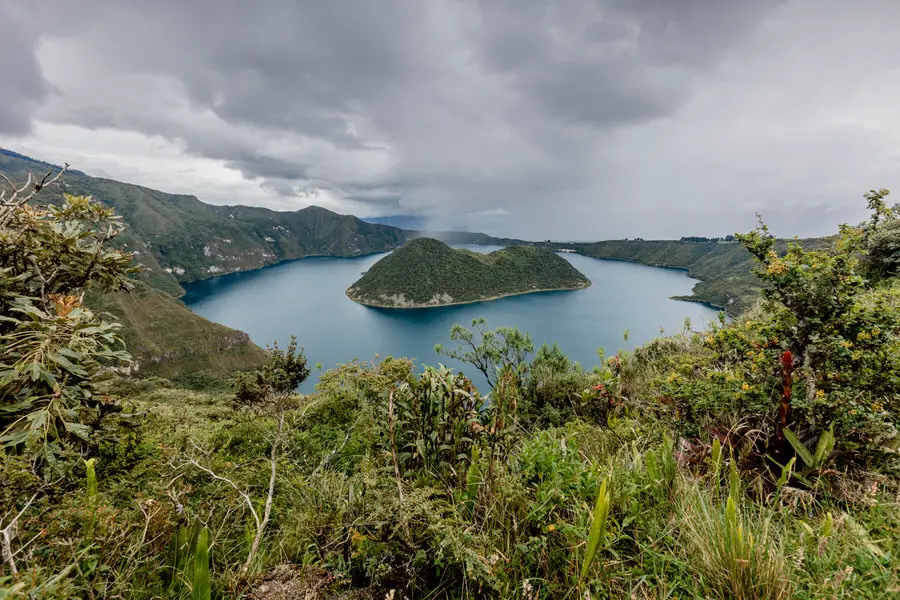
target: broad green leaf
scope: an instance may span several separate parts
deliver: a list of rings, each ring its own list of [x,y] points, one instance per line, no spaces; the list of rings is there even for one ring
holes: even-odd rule
[[[607,481],[605,479],[600,487],[594,510],[591,527],[588,536],[586,552],[579,579],[582,583],[587,576],[598,549],[604,541],[606,534],[607,520],[610,508],[610,496],[607,485]]]
[[[815,458],[804,445],[790,429],[784,427],[783,432],[785,437],[806,465],[810,468],[814,468],[816,464]]]

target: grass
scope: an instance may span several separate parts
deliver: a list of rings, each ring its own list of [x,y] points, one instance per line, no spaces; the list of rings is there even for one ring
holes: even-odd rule
[[[198,381],[206,388],[213,380],[230,377],[235,371],[249,369],[261,364],[265,357],[264,351],[254,344],[247,334],[207,320],[195,314],[170,295],[139,282],[131,293],[93,294],[88,296],[87,302],[94,310],[109,313],[124,326],[122,333],[127,348],[134,358],[131,368],[132,373],[141,377],[158,376],[183,382]]]

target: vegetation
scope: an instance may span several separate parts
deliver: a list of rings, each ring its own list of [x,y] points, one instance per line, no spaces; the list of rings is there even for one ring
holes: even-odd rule
[[[611,240],[592,243],[548,244],[553,248],[566,248],[594,258],[631,261],[652,266],[677,268],[686,270],[690,276],[700,280],[694,287],[690,296],[678,297],[677,299],[702,302],[724,310],[732,316],[738,316],[756,303],[765,284],[753,272],[753,257],[741,243],[711,239],[705,242],[702,238],[684,238],[680,241],[660,240]],[[826,246],[828,242],[822,239],[810,239],[797,242],[805,248],[813,249]],[[789,242],[776,239],[775,248],[778,252],[785,252]]]
[[[117,240],[124,247],[134,252],[144,268],[141,277],[151,285],[176,297],[184,293],[179,283],[195,281],[233,272],[250,270],[288,260],[309,256],[354,256],[391,250],[415,236],[417,232],[362,221],[352,216],[340,215],[323,208],[313,206],[294,212],[279,212],[257,207],[208,205],[193,196],[171,194],[148,188],[69,171],[61,186],[51,186],[43,192],[43,200],[52,204],[62,203],[63,193],[88,196],[116,211],[126,226]],[[31,170],[45,171],[52,166],[0,148],[0,171],[14,181],[23,181]],[[450,233],[445,236],[451,243],[500,243],[504,241],[481,234]]]
[[[141,377],[160,376],[188,385],[208,385],[222,378],[227,378],[237,371],[256,368],[265,361],[265,353],[245,333],[208,320],[195,314],[170,295],[137,280],[129,292],[105,293],[88,293],[84,302],[98,312],[108,314],[127,326],[122,328],[120,334],[133,359],[124,371],[132,375]]]
[[[306,357],[296,343],[270,348],[255,372],[234,375],[231,388],[186,389],[163,378],[120,379],[107,368],[126,365],[116,325],[83,308],[82,293],[96,285],[111,290],[132,286],[130,256],[113,245],[121,225],[107,209],[85,198],[71,197],[58,209],[28,205],[33,185],[25,185],[1,198],[0,414],[4,445],[0,457],[0,598],[359,598],[695,598],[699,599],[890,598],[900,593],[900,441],[897,398],[900,394],[900,286],[893,272],[892,220],[880,191],[869,197],[874,219],[860,227],[847,227],[817,249],[792,244],[781,253],[763,224],[737,241],[754,258],[765,298],[750,311],[697,333],[689,328],[581,369],[552,345],[536,348],[528,335],[515,329],[490,330],[483,320],[453,328],[446,352],[487,375],[490,387],[479,391],[464,374],[395,357],[350,363],[322,374],[313,395],[294,391],[310,375]]]
[[[467,250],[455,250],[440,241],[428,238],[417,238],[376,263],[346,292],[350,298],[363,304],[386,307],[413,308],[482,301],[509,295],[540,291],[580,289],[590,285],[590,281],[567,261],[548,250],[526,245],[513,246],[487,254],[481,254]]]
[[[366,223],[351,216],[340,215],[319,207],[312,207],[294,212],[278,212],[256,207],[208,205],[191,196],[170,194],[143,187],[70,172],[65,178],[64,185],[48,188],[43,196],[45,202],[60,203],[64,193],[89,196],[115,210],[127,226],[120,242],[130,250],[137,252],[137,258],[144,266],[145,279],[154,286],[176,296],[184,293],[179,284],[237,271],[249,270],[286,260],[315,255],[350,256],[390,250],[406,240],[409,232],[392,227]],[[0,153],[0,170],[14,180],[23,180],[36,166],[33,161],[6,153]]]

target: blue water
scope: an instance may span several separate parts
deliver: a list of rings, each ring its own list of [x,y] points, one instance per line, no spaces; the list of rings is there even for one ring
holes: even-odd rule
[[[298,260],[247,273],[238,273],[186,285],[185,303],[197,314],[248,333],[257,344],[285,343],[295,334],[311,364],[321,363],[326,369],[354,359],[371,360],[377,355],[409,356],[425,364],[442,363],[457,369],[463,367],[435,353],[434,344],[448,342],[448,332],[454,323],[468,325],[474,317],[486,317],[489,327],[514,326],[531,334],[536,344],[557,342],[567,355],[589,369],[598,364],[597,349],[602,346],[608,354],[645,342],[665,331],[674,332],[682,328],[686,317],[691,319],[694,330],[715,317],[715,311],[701,304],[671,300],[669,296],[689,294],[695,281],[681,271],[643,266],[626,262],[599,260],[572,254],[561,254],[593,282],[590,288],[574,291],[534,293],[475,304],[412,310],[361,307],[346,297],[344,291],[384,254],[354,258],[314,258]],[[479,384],[484,383],[471,366],[463,370]],[[301,389],[311,391],[316,380],[316,372]],[[497,247],[471,246],[474,251],[489,252]],[[625,329],[630,331],[628,343],[622,338]]]

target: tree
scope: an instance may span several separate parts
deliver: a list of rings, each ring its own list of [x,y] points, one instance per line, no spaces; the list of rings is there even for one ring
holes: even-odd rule
[[[292,336],[288,346],[285,350],[279,348],[277,342],[268,348],[268,359],[261,369],[251,373],[239,373],[234,382],[236,403],[260,415],[275,418],[276,426],[269,457],[269,477],[267,493],[262,515],[256,510],[250,495],[243,491],[231,480],[221,476],[199,463],[194,457],[188,461],[214,478],[227,483],[239,493],[253,516],[256,531],[243,568],[244,573],[249,571],[260,545],[270,518],[273,505],[278,462],[283,450],[285,416],[287,411],[297,407],[301,399],[296,390],[310,375],[303,349],[298,349],[296,337]]]
[[[486,319],[478,318],[471,322],[471,330],[455,323],[451,329],[450,339],[458,343],[456,348],[446,348],[441,344],[435,345],[435,351],[450,358],[471,364],[483,374],[492,388],[496,387],[501,372],[509,368],[521,376],[522,372],[527,365],[528,356],[535,350],[531,336],[515,328],[500,327],[493,331],[487,329]]]
[[[786,426],[801,425],[815,435],[833,427],[841,441],[866,441],[894,428],[889,426],[895,409],[891,401],[900,387],[900,361],[897,344],[900,333],[900,292],[895,288],[873,288],[865,278],[861,260],[867,256],[866,244],[891,222],[881,202],[887,191],[869,197],[872,219],[864,229],[842,225],[831,249],[806,249],[798,243],[790,243],[784,255],[776,252],[774,239],[762,221],[755,231],[736,237],[758,261],[757,275],[767,284],[763,292],[767,309],[762,318],[748,321],[745,329],[756,337],[747,352],[769,367],[764,373],[765,387],[779,391],[778,438]]]
[[[50,171],[39,181],[29,174],[26,183],[17,185],[0,173],[8,188],[0,193],[0,400],[0,443],[17,451],[24,450],[32,455],[36,465],[61,468],[59,460],[76,440],[88,441],[91,433],[90,413],[102,414],[102,403],[94,394],[95,376],[102,365],[130,360],[118,334],[119,324],[102,319],[82,304],[86,288],[93,285],[107,292],[131,289],[130,275],[137,272],[132,253],[110,247],[125,225],[112,211],[88,197],[65,195],[61,206],[35,206],[32,201],[42,189],[57,182],[65,171],[65,166],[54,175]]]

